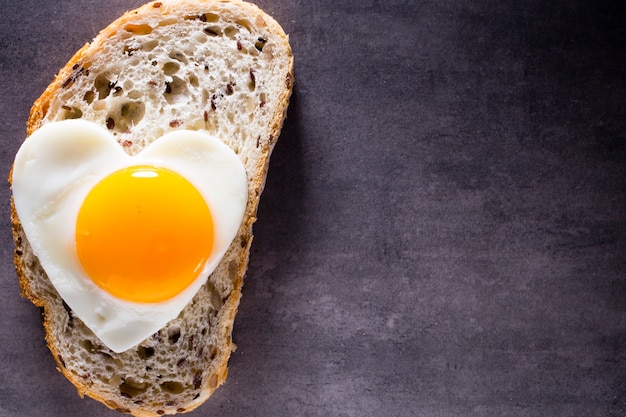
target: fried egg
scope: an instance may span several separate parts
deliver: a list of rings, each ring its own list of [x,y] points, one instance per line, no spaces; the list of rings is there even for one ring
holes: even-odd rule
[[[236,154],[219,139],[204,132],[181,130],[171,132],[158,139],[134,156],[127,155],[108,130],[92,122],[78,119],[45,124],[26,140],[17,153],[12,174],[13,197],[16,211],[31,247],[58,293],[79,318],[113,351],[122,352],[136,345],[174,319],[191,300],[223,257],[241,225],[247,201],[247,181],[245,169]]]

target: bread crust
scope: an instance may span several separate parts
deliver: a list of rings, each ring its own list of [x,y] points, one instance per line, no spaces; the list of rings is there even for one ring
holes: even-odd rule
[[[32,106],[27,123],[27,137],[41,126],[49,110],[50,103],[57,94],[74,74],[76,66],[101,52],[102,43],[125,26],[147,15],[158,13],[168,17],[174,10],[210,10],[217,4],[228,4],[238,9],[242,16],[249,18],[261,17],[272,33],[288,46],[289,54],[289,64],[284,80],[285,84],[274,108],[271,122],[269,140],[262,142],[262,156],[258,161],[255,169],[256,175],[248,179],[250,183],[247,207],[241,227],[235,240],[233,246],[238,246],[236,273],[233,282],[233,289],[220,311],[222,318],[217,329],[230,345],[230,334],[241,296],[241,290],[248,263],[250,247],[253,239],[252,226],[256,219],[256,213],[260,196],[264,186],[268,170],[270,156],[280,133],[286,113],[294,82],[293,67],[293,58],[288,42],[288,38],[278,23],[255,5],[237,0],[173,0],[171,1],[153,1],[134,10],[128,11],[101,31],[91,43],[86,44],[76,52]],[[226,378],[229,353],[221,352],[215,360],[219,363],[209,379],[213,383],[203,383],[201,395],[192,402],[174,410],[160,410],[144,409],[141,405],[135,406],[121,405],[119,399],[107,397],[68,370],[57,345],[54,330],[53,315],[49,314],[53,307],[49,299],[40,295],[33,288],[34,267],[29,257],[32,253],[24,235],[20,221],[11,197],[11,214],[12,232],[15,245],[14,262],[23,297],[28,299],[35,305],[42,308],[42,316],[46,342],[57,364],[59,371],[75,385],[80,396],[86,395],[99,401],[111,408],[140,417],[152,417],[160,415],[191,411],[201,405]],[[9,174],[9,184],[13,175]]]

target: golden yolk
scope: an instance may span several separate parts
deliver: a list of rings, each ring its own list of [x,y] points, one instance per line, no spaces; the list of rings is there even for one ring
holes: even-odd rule
[[[122,169],[107,176],[92,189],[81,206],[76,223],[76,247],[79,259],[87,275],[100,287],[116,297],[130,301],[146,303],[164,301],[180,293],[197,277],[209,257],[213,244],[213,224],[210,211],[204,199],[195,187],[179,174],[163,168],[148,166],[135,166]]]

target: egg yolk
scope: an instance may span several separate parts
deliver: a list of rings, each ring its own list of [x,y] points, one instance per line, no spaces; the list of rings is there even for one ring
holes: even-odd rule
[[[164,301],[178,294],[197,278],[211,253],[214,235],[213,223],[210,211],[203,197],[191,183],[180,175],[168,169],[150,166],[135,166],[119,170],[104,178],[89,192],[80,209],[76,225],[76,248],[79,259],[85,271],[95,284],[116,297],[130,301],[146,303]]]

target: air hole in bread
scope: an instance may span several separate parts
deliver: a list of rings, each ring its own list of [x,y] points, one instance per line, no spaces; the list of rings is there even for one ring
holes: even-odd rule
[[[116,387],[119,387],[123,382],[122,378],[118,375],[113,375],[108,381],[109,385]]]
[[[101,73],[95,78],[94,85],[95,88],[98,93],[98,98],[101,100],[107,98],[111,92],[112,87],[116,85],[110,81],[108,73]]]
[[[137,90],[133,90],[129,92],[128,91],[127,97],[134,100],[137,100],[144,96],[143,93]]]
[[[145,393],[150,386],[150,384],[146,382],[140,382],[136,381],[131,378],[125,378],[119,386],[120,393],[124,396],[131,398],[141,394]]]
[[[224,31],[224,34],[228,37],[232,39],[235,39],[236,37],[240,32],[236,27],[232,26],[228,26]]]
[[[177,343],[181,335],[181,330],[177,327],[173,327],[169,329],[168,330],[168,340],[170,344],[173,344]]]
[[[124,30],[125,30],[132,33],[136,35],[146,35],[151,33],[153,29],[150,25],[146,24],[126,24],[128,25],[124,26]]]
[[[198,87],[199,85],[199,83],[198,79],[195,75],[191,74],[189,77],[189,83],[194,87]]]
[[[202,371],[195,371],[192,382],[193,386],[194,389],[198,389],[201,387],[202,381]]]
[[[137,350],[137,354],[141,359],[145,360],[153,356],[155,352],[155,351],[154,347],[138,346]]]
[[[237,20],[235,23],[239,25],[243,28],[247,30],[249,32],[251,32],[251,23],[247,20],[243,19],[239,19],[241,20]]]
[[[177,73],[180,69],[180,65],[176,62],[171,61],[173,62],[168,62],[163,65],[163,71],[165,75],[172,75]]]
[[[178,51],[172,51],[171,53],[170,51],[169,57],[176,60],[181,62],[185,64],[188,62],[186,57],[185,54],[185,53]]]
[[[140,101],[125,101],[113,107],[107,116],[107,127],[111,130],[123,133],[130,131],[130,129],[141,121],[145,114],[145,104]]]
[[[260,51],[262,51],[264,47],[267,42],[267,40],[262,37],[258,37],[256,42],[255,43],[255,48]]]
[[[158,26],[163,27],[175,24],[178,22],[178,18],[176,17],[171,17],[169,18],[164,18],[158,22]]]
[[[178,77],[173,76],[171,82],[166,82],[166,87],[164,95],[165,98],[168,103],[171,104],[177,101],[180,97],[188,94],[188,89],[186,83]]]
[[[219,15],[212,13],[203,13],[205,14],[201,15],[201,20],[205,22],[215,22],[219,21]]]
[[[184,391],[184,387],[182,383],[175,381],[166,381],[160,384],[160,386],[161,390],[168,393],[175,394],[179,394],[183,392]]]
[[[87,352],[92,353],[94,352],[94,348],[93,343],[89,340],[84,340],[80,341],[80,346],[87,351]]]
[[[72,119],[78,119],[82,117],[83,113],[79,108],[63,105],[62,107],[63,111],[61,115],[61,119],[63,120]]]
[[[83,99],[87,104],[91,104],[94,101],[95,97],[95,93],[93,90],[89,90],[84,94]]]
[[[219,351],[216,346],[211,346],[209,352],[209,357],[211,360],[215,359]]]
[[[151,40],[142,44],[141,49],[144,51],[150,52],[151,51],[159,45],[159,41],[157,40]]]
[[[123,53],[126,55],[131,56],[138,50],[137,48],[128,46],[129,45],[125,45],[123,49]]]
[[[218,26],[209,26],[204,29],[204,33],[209,36],[214,37],[220,36],[222,33],[222,31],[220,27]]]

